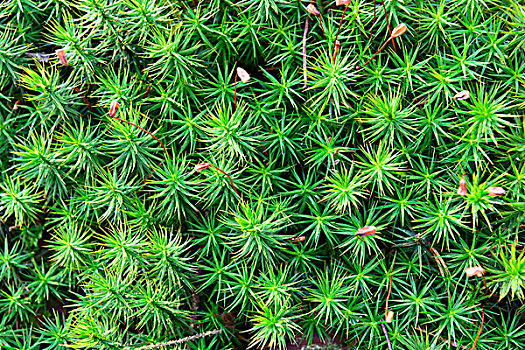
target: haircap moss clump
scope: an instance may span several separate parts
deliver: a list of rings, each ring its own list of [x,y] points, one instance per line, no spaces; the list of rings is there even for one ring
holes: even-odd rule
[[[463,349],[494,350],[525,349],[525,162],[525,3],[517,0],[420,0],[404,1],[340,0],[325,1],[253,0],[3,0],[0,7],[0,349],[183,349]]]

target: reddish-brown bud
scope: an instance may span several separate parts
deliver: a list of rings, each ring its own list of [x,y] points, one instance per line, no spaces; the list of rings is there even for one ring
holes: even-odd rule
[[[338,6],[345,5],[345,6],[350,4],[352,0],[336,0],[336,6]]]
[[[468,277],[477,276],[477,277],[481,277],[485,274],[486,270],[484,268],[476,266],[477,267],[471,267],[466,269],[465,272],[466,273]]]
[[[292,243],[296,243],[301,242],[305,240],[305,237],[303,236],[299,236],[301,237],[295,237],[290,239]]]
[[[466,100],[470,98],[470,92],[466,90],[464,90],[459,92],[454,95],[453,99],[462,100]]]
[[[356,231],[356,235],[362,237],[370,236],[376,234],[376,227],[374,226],[366,226],[361,228],[360,228]]]
[[[65,66],[68,66],[68,59],[67,61],[66,53],[64,49],[58,49],[60,50],[56,50],[56,54],[61,64]]]
[[[22,100],[23,99],[18,99],[15,103],[12,109],[14,110],[18,110],[19,108],[18,104],[19,106],[19,104]]]
[[[489,196],[494,197],[505,195],[506,191],[501,187],[490,187],[489,186],[488,191]]]
[[[319,16],[320,14],[320,13],[317,9],[313,4],[309,4],[306,9],[307,12],[315,16]]]
[[[17,225],[10,226],[9,228],[9,232],[11,232],[16,229],[20,229],[22,226],[21,224],[17,224]]]
[[[386,316],[386,321],[387,323],[391,323],[393,319],[394,315],[394,312],[390,310],[388,313],[387,318]]]
[[[336,40],[335,43],[334,47],[333,62],[335,62],[340,46],[341,45],[339,40]]]
[[[110,116],[113,117],[115,116],[118,110],[120,105],[118,101],[115,100],[111,102],[109,113]]]
[[[467,194],[467,186],[466,181],[464,176],[464,174],[459,182],[459,187],[457,191],[457,194],[461,196],[466,196]]]
[[[392,32],[391,36],[392,38],[396,38],[400,36],[406,32],[407,31],[407,27],[406,24],[402,23],[397,26],[396,26]]]
[[[243,83],[247,83],[250,79],[250,76],[248,72],[242,68],[238,67],[237,70],[237,74]]]
[[[204,161],[204,163],[200,163],[195,166],[195,171],[199,173],[200,173],[205,170],[212,165]]]

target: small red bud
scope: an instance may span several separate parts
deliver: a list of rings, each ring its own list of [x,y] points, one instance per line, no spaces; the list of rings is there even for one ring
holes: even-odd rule
[[[320,14],[319,10],[312,4],[309,4],[306,9],[307,12],[315,16],[319,16]]]
[[[206,162],[202,163],[200,163],[195,166],[195,171],[199,173],[200,173],[205,170],[209,167],[210,167],[210,164]]]
[[[250,80],[250,76],[248,72],[242,68],[238,67],[237,69],[237,73],[239,77],[243,83],[246,83]]]
[[[19,108],[18,104],[19,106],[19,104],[22,100],[23,99],[18,99],[15,103],[12,109],[14,110],[18,110]]]
[[[395,27],[391,34],[392,38],[396,38],[400,36],[406,32],[407,31],[407,27],[406,24],[402,23]]]
[[[467,190],[466,181],[463,175],[459,183],[459,187],[457,191],[457,194],[461,196],[466,196],[467,194]]]
[[[356,235],[360,237],[364,237],[369,236],[376,234],[377,231],[375,226],[367,226],[360,228],[356,231]]]
[[[56,54],[60,62],[63,66],[68,66],[68,61],[66,57],[66,54],[64,49],[58,49],[60,50],[56,50]]]
[[[118,101],[115,100],[111,102],[109,113],[110,116],[113,117],[115,116],[118,110],[120,105]]]
[[[454,95],[453,99],[462,100],[466,100],[470,98],[470,92],[466,90],[464,90],[459,92]]]
[[[296,243],[301,242],[305,240],[305,237],[303,236],[299,237],[295,237],[290,239],[292,243]]]
[[[477,276],[477,277],[481,277],[485,274],[486,270],[484,268],[480,267],[470,267],[465,270],[465,274],[466,273],[468,277]]]
[[[505,194],[507,192],[501,187],[490,187],[489,186],[488,191],[489,196],[494,197],[501,196]]]
[[[338,53],[338,51],[340,47],[340,42],[341,41],[337,40],[336,39],[334,47],[333,62],[335,63],[336,58]]]

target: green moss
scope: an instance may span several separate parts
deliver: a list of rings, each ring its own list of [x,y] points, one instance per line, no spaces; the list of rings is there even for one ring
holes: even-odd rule
[[[265,0],[3,0],[0,11],[0,349],[115,349],[160,348],[166,343],[193,349],[291,349],[296,338],[304,349],[387,349],[440,349],[450,347],[501,350],[525,348],[524,320],[525,242],[525,121],[525,6],[518,0],[434,0],[350,1],[348,6],[325,1]],[[484,276],[466,276],[468,267],[482,267]],[[457,190],[464,176],[467,194]],[[389,311],[395,312],[391,324],[384,321]],[[392,40],[391,31],[408,30]],[[339,340],[321,346],[323,338]]]

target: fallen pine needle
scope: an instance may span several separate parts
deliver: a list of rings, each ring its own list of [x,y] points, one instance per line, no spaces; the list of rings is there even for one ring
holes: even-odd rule
[[[442,277],[445,278],[445,275],[440,265],[442,265],[445,270],[446,271],[448,276],[450,276],[450,272],[442,258],[440,256],[436,249],[429,245],[429,249],[434,257],[437,263],[438,268]],[[450,300],[450,293],[448,283],[447,286],[447,293]],[[425,242],[430,245],[430,242]]]
[[[447,267],[437,251],[432,247],[429,247],[429,249],[433,256],[436,261],[438,268],[442,277],[445,277],[445,273],[443,272],[442,265],[443,267],[447,273],[447,275],[450,275],[450,273]]]

